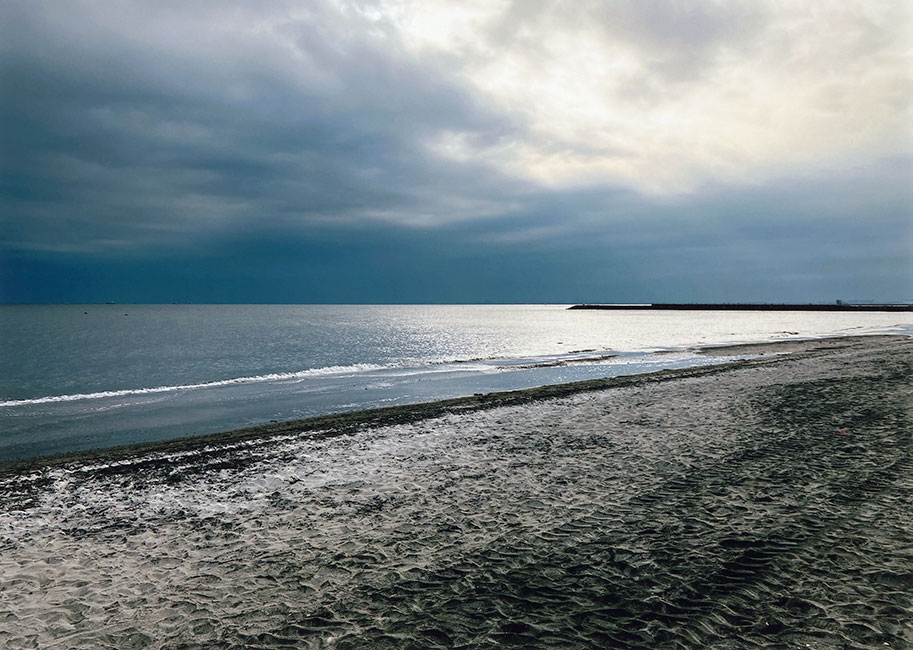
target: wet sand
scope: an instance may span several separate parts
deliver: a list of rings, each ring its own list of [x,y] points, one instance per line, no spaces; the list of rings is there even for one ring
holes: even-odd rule
[[[487,396],[290,424],[159,447],[7,466],[0,488],[0,646],[54,648],[447,648],[460,647],[901,648],[913,646],[913,343],[899,337],[864,337],[708,351],[712,354],[764,354],[759,358],[709,368]]]

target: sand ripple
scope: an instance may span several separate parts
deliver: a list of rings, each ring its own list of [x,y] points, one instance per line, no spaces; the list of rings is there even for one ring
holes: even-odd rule
[[[322,440],[294,438],[227,450],[140,459],[118,465],[57,469],[3,480],[0,514],[0,645],[13,648],[359,648],[555,647],[672,648],[913,648],[913,398],[910,346],[895,343],[712,376],[622,388],[522,406],[467,413]]]

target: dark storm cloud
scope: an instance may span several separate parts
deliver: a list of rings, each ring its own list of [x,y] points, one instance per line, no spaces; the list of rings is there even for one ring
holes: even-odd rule
[[[198,53],[196,58],[169,49],[167,33],[157,42],[130,41],[130,27],[115,36],[77,15],[42,16],[39,4],[27,3],[7,7],[15,27],[3,59],[4,184],[5,235],[9,245],[27,248],[106,252],[125,247],[175,243],[176,237],[212,236],[254,222],[332,223],[376,217],[408,222],[455,217],[438,212],[465,210],[470,218],[481,202],[460,198],[472,193],[498,204],[507,182],[490,171],[467,167],[430,157],[423,144],[430,134],[444,128],[460,129],[484,140],[512,128],[506,119],[476,104],[469,94],[425,68],[369,39],[345,41],[329,13],[280,29],[291,52],[287,69],[270,68],[256,48]]]

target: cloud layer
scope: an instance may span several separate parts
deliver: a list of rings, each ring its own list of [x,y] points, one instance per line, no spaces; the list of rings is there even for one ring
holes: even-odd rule
[[[456,72],[497,106],[521,120],[525,129],[490,146],[470,146],[471,138],[447,137],[462,158],[482,155],[498,161],[506,169],[552,185],[616,182],[658,195],[691,192],[708,183],[755,183],[813,166],[839,167],[860,159],[909,154],[913,140],[911,26],[909,10],[899,3],[783,3],[771,2],[675,3],[650,0],[643,2],[579,2],[571,13],[566,5],[554,3],[486,3],[474,20],[403,20],[411,47],[453,56]],[[451,3],[421,4],[423,13],[448,13]],[[445,25],[438,32],[427,25]]]
[[[868,278],[859,291],[910,292],[913,63],[911,9],[904,2],[712,2],[693,5],[655,0],[605,3],[316,0],[312,2],[43,2],[12,0],[1,8],[0,60],[2,299],[68,295],[52,279],[61,272],[116,277],[118,264],[145,266],[142,273],[163,273],[155,295],[168,293],[173,271],[157,265],[208,257],[240,263],[236,281],[250,288],[230,300],[247,299],[272,281],[259,270],[276,264],[276,276],[313,271],[291,251],[304,250],[339,276],[361,241],[387,242],[387,253],[359,257],[390,283],[377,300],[419,300],[418,275],[451,283],[454,300],[510,300],[509,292],[486,293],[498,272],[528,274],[539,259],[593,292],[619,290],[612,274],[626,275],[644,294],[683,291],[711,300],[728,270],[749,258],[780,259],[779,267],[758,270],[756,297],[782,294],[786,275],[805,278],[809,300],[851,281],[826,261],[865,252],[848,278]],[[603,282],[588,281],[584,263],[604,269]],[[353,275],[346,296],[370,300]],[[415,260],[395,273],[393,257]],[[193,300],[215,294],[201,287]]]

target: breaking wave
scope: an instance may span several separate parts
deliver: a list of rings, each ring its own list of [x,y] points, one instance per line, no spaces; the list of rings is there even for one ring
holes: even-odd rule
[[[409,359],[387,364],[362,363],[347,365],[336,365],[297,371],[273,373],[193,383],[79,393],[4,400],[0,402],[0,407],[13,407],[141,395],[214,388],[225,386],[305,379],[317,377],[343,376],[375,371],[405,370],[409,374],[439,373],[446,366],[454,370],[492,372],[596,363],[603,363],[614,358],[614,354],[582,357],[576,356],[586,351],[575,351],[564,355],[553,355],[538,358],[516,359],[516,364],[504,363],[505,357],[490,356],[465,359],[435,359],[427,360]],[[501,364],[493,363],[500,360]]]
[[[213,388],[232,385],[299,379],[318,376],[341,375],[385,369],[391,367],[377,364],[355,364],[342,366],[331,366],[291,372],[272,373],[263,375],[234,378],[199,383],[116,390],[40,397],[23,399],[0,401],[0,407],[8,407],[106,398],[171,392],[176,391]]]

